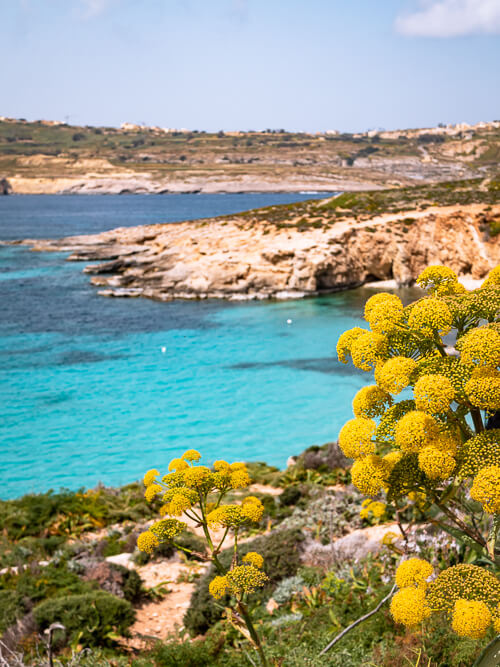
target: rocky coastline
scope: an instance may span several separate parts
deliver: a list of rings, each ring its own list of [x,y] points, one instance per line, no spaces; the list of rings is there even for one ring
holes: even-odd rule
[[[266,210],[211,219],[117,229],[95,235],[72,237],[56,240],[26,240],[19,242],[37,251],[69,252],[68,261],[88,262],[84,270],[104,297],[145,297],[159,300],[220,298],[233,300],[298,298],[352,288],[376,281],[394,280],[397,286],[411,285],[423,268],[431,264],[447,264],[460,275],[479,280],[500,262],[500,237],[490,231],[500,218],[500,204],[480,204],[437,206],[394,213],[385,213],[367,218],[347,214],[340,218],[294,218],[294,208],[285,224],[272,222],[272,209],[266,220]],[[329,199],[315,204],[315,216],[328,211]]]

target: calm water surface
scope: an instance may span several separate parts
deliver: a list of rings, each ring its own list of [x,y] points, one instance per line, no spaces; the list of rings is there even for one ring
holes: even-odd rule
[[[149,467],[164,469],[171,457],[191,447],[201,450],[207,463],[224,456],[232,460],[264,460],[282,467],[289,456],[310,445],[334,440],[349,411],[353,394],[365,381],[364,375],[335,361],[335,343],[343,329],[359,324],[362,305],[369,292],[360,290],[298,301],[233,304],[219,301],[157,303],[143,299],[106,299],[98,296],[82,271],[83,264],[66,262],[61,253],[34,253],[24,247],[0,246],[0,279],[2,303],[0,322],[0,465],[3,499],[50,488],[92,486],[99,482],[117,485],[137,479]],[[77,196],[0,197],[0,239],[51,237],[101,231],[112,227],[210,216],[311,197],[306,195],[259,195]]]

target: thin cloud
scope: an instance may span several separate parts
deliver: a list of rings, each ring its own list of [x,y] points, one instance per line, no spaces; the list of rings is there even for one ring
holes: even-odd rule
[[[82,8],[82,13],[84,18],[92,18],[101,14],[107,9],[110,4],[111,4],[112,0],[81,0]]]
[[[500,0],[419,0],[421,8],[415,11],[396,17],[395,28],[399,33],[411,36],[434,37],[451,37],[476,34],[500,34]]]

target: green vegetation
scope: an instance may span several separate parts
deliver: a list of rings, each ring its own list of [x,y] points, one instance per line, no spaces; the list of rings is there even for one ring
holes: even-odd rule
[[[143,489],[137,484],[118,489],[40,494],[0,503],[0,516],[5,529],[2,545],[3,564],[12,568],[0,577],[0,634],[15,655],[25,655],[19,665],[47,667],[43,630],[55,621],[65,624],[66,633],[54,632],[54,646],[61,665],[97,667],[251,667],[252,651],[240,632],[227,621],[225,607],[233,605],[227,596],[215,601],[207,588],[215,573],[213,567],[197,575],[198,561],[186,559],[186,572],[193,572],[194,593],[184,618],[184,629],[164,641],[156,641],[133,653],[124,645],[135,615],[142,606],[170,593],[146,590],[138,572],[105,562],[105,555],[119,549],[136,557],[137,520],[146,528],[159,507],[144,502]],[[339,667],[403,667],[420,664],[429,667],[469,667],[489,640],[491,633],[479,642],[460,638],[446,625],[433,620],[412,630],[394,624],[387,607],[344,637],[323,659],[318,654],[337,633],[372,608],[389,592],[404,543],[395,524],[389,528],[397,535],[376,557],[358,546],[356,560],[347,546],[332,551],[332,544],[355,529],[389,521],[394,517],[388,510],[380,519],[369,513],[360,518],[362,496],[350,485],[349,462],[334,443],[307,448],[285,472],[260,462],[247,465],[254,480],[280,491],[278,496],[250,490],[264,505],[264,513],[258,525],[242,531],[238,554],[261,553],[269,582],[249,598],[251,612],[271,666],[293,667],[332,665]],[[445,536],[422,524],[423,515],[416,508],[399,516],[404,523],[415,523],[410,538],[422,555],[438,568],[448,567],[464,557],[467,547],[451,535]],[[187,529],[175,539],[182,547],[203,554],[204,541]],[[165,560],[185,557],[172,546],[153,556],[142,554],[138,561],[153,566]],[[239,504],[249,491],[234,488],[227,502]],[[229,565],[234,553],[230,547],[219,554],[221,564]],[[86,516],[77,521],[79,510]]]

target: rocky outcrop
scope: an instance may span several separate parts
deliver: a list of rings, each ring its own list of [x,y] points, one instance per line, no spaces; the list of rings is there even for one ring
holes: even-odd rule
[[[72,261],[98,262],[84,268],[92,276],[91,281],[106,296],[142,296],[164,300],[175,298],[218,298],[241,299],[293,298],[355,287],[368,281],[394,279],[398,285],[409,285],[428,264],[447,264],[459,274],[479,279],[500,261],[500,242],[489,234],[491,223],[500,219],[500,206],[475,205],[440,207],[394,215],[383,215],[363,222],[347,219],[317,228],[288,225],[281,227],[263,222],[252,223],[251,218],[240,216],[180,223],[116,229],[99,235],[69,238],[58,241],[24,241],[38,250],[68,251]]]

